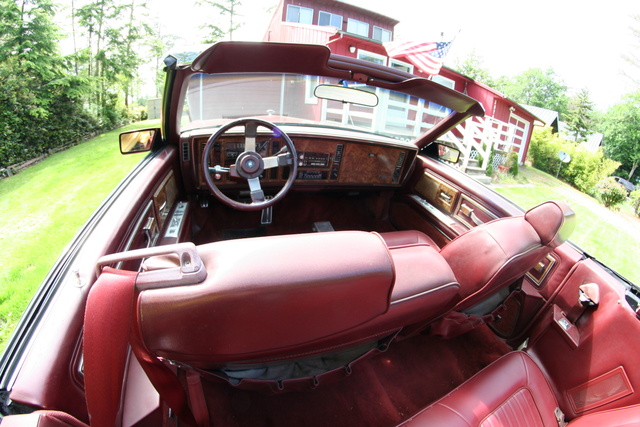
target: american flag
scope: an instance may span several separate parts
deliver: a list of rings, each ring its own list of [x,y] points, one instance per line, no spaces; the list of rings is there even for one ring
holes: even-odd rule
[[[387,52],[390,57],[395,58],[403,57],[424,73],[434,75],[438,74],[444,62],[444,58],[448,52],[452,42],[397,42],[385,42],[384,45]]]

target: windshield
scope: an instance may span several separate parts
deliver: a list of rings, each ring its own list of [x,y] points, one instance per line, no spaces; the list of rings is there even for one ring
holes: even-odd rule
[[[387,136],[406,141],[414,139],[423,134],[451,113],[450,109],[414,96],[362,84],[315,76],[286,74],[208,74],[200,73],[192,76],[189,82],[183,108],[182,131],[222,124],[229,120],[246,117],[258,117],[278,124],[327,126],[354,129]],[[373,107],[319,98],[315,95],[316,88],[322,84],[341,85],[372,93],[378,97],[378,105]]]

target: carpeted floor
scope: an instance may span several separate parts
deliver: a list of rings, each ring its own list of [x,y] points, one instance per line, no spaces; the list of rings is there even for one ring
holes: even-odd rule
[[[388,350],[356,364],[351,375],[337,382],[306,392],[293,392],[275,395],[266,395],[258,392],[235,389],[225,384],[206,384],[206,393],[210,408],[213,425],[230,426],[394,426],[448,392],[490,363],[511,350],[486,327],[482,327],[457,338],[448,340],[422,335],[392,343]]]
[[[273,207],[273,222],[268,225],[260,225],[261,211],[248,212],[240,211],[229,208],[217,202],[213,203],[207,208],[199,208],[195,210],[195,222],[197,229],[192,238],[194,243],[201,244],[225,239],[311,232],[314,222],[329,221],[335,230],[393,231],[394,229],[384,217],[384,210],[377,207],[379,199],[368,194],[304,193],[300,194],[291,194]]]

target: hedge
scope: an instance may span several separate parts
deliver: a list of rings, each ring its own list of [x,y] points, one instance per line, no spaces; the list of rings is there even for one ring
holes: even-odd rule
[[[583,192],[592,195],[596,195],[596,185],[603,178],[610,176],[618,167],[620,163],[604,157],[601,149],[595,152],[589,150],[580,144],[562,139],[549,128],[535,128],[533,133],[529,150],[529,155],[534,167],[553,175],[574,186]],[[572,160],[568,163],[562,163],[558,156],[559,151],[564,151],[570,155]]]

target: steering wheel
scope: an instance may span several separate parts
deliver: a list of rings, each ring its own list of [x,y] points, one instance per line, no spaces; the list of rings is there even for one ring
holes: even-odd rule
[[[252,118],[234,120],[223,126],[207,140],[203,153],[202,162],[204,175],[209,188],[220,201],[233,208],[245,211],[261,210],[274,204],[283,198],[290,189],[297,176],[297,156],[294,144],[287,134],[274,124],[260,119]],[[236,163],[227,168],[220,165],[210,166],[209,161],[212,148],[219,138],[232,128],[244,126],[244,151],[236,158]],[[239,177],[247,180],[249,187],[251,199],[251,203],[245,203],[234,200],[222,193],[215,183],[211,174],[229,173],[233,177]],[[260,183],[259,177],[265,170],[285,166],[292,167],[288,178],[285,184],[273,198],[266,199]],[[259,126],[269,129],[273,136],[281,138],[285,145],[277,154],[263,158],[256,150],[257,129]]]

